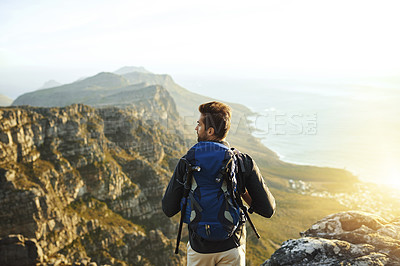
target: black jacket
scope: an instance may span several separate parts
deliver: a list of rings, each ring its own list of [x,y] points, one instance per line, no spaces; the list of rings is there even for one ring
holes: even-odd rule
[[[241,154],[244,164],[246,170],[244,174],[238,176],[238,187],[240,192],[243,193],[247,190],[252,199],[252,203],[250,210],[265,217],[270,218],[274,214],[276,205],[274,197],[270,192],[254,160],[248,154]],[[180,211],[180,205],[183,194],[183,179],[186,169],[185,163],[180,161],[177,165],[163,197],[162,202],[162,208],[164,212],[168,217],[172,217]],[[225,251],[239,246],[246,243],[246,232],[244,224],[241,224],[232,237],[226,240],[219,242],[213,242],[201,239],[194,234],[189,230],[189,239],[192,249],[200,253],[213,253]],[[227,147],[230,144],[224,143]]]

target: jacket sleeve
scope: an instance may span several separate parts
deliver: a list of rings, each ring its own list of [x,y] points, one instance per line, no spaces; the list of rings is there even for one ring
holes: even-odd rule
[[[169,217],[171,217],[178,213],[181,209],[180,205],[183,194],[184,189],[183,188],[183,179],[185,172],[185,164],[179,161],[171,178],[167,187],[164,195],[162,201],[162,209],[165,214]]]
[[[276,207],[275,199],[265,183],[260,171],[255,162],[249,155],[243,153],[246,171],[245,173],[244,180],[245,186],[249,194],[252,199],[252,203],[249,210],[251,212],[253,211],[260,215],[264,217],[269,218],[274,214]]]

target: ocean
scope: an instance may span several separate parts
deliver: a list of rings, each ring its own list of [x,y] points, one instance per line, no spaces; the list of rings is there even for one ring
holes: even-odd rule
[[[345,79],[339,80],[329,79],[311,80],[265,79],[228,79],[206,78],[178,78],[176,82],[189,90],[224,101],[244,104],[258,114],[251,118],[255,130],[253,134],[262,140],[265,145],[277,153],[283,161],[309,165],[326,166],[347,169],[356,175],[363,181],[389,185],[400,189],[400,83],[378,80]]]

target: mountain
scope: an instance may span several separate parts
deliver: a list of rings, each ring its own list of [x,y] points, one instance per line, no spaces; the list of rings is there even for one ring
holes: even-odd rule
[[[112,73],[103,72],[88,78],[54,88],[39,90],[21,95],[12,104],[13,106],[24,105],[48,107],[61,107],[76,103],[86,104],[95,107],[114,106],[123,107],[136,105],[139,97],[144,99],[148,97],[148,91],[152,96],[154,91],[158,91],[158,95],[162,98],[164,94],[168,93],[173,99],[178,112],[184,126],[183,129],[185,135],[189,136],[188,143],[194,143],[193,134],[199,114],[197,108],[202,103],[214,100],[212,98],[191,92],[175,83],[171,76],[164,74],[155,74],[144,71],[136,71],[120,75]],[[250,150],[254,156],[262,158],[264,163],[273,164],[281,164],[277,154],[262,145],[260,141],[251,136],[252,128],[248,116],[253,114],[248,108],[240,104],[228,103],[233,109],[231,130],[228,139],[236,147],[245,150],[253,146]],[[134,67],[124,67],[120,72],[128,71],[138,69]],[[277,168],[268,168],[274,170],[280,171],[281,165]],[[293,170],[297,170],[296,166],[290,166]],[[302,167],[303,171],[307,167]]]
[[[1,95],[0,93],[0,106],[7,106],[11,105],[13,101],[8,97],[4,95]]]
[[[120,75],[112,73],[104,72],[88,78],[54,88],[39,90],[21,95],[13,102],[13,106],[22,105],[40,106],[49,107],[66,106],[75,103],[80,103],[89,104],[93,106],[97,104],[96,99],[101,99],[115,93],[125,92],[152,85],[158,85],[164,87],[171,95],[175,102],[181,117],[193,117],[195,113],[197,121],[197,112],[196,107],[202,103],[213,100],[212,98],[197,94],[189,91],[175,83],[169,75],[154,74],[144,70],[131,72],[126,73],[126,71],[134,70],[139,68],[133,67],[125,67],[115,72],[124,73]],[[248,115],[252,113],[250,110],[242,105],[232,103],[231,105],[236,113],[233,117],[243,117],[243,115]],[[101,102],[102,105],[107,104],[106,100]]]
[[[96,108],[78,104],[60,108],[18,107],[0,108],[0,239],[0,265],[34,265],[39,262],[56,265],[78,263],[86,266],[90,261],[103,265],[184,265],[186,260],[184,246],[178,256],[173,255],[174,239],[176,232],[176,224],[162,213],[160,201],[176,163],[186,148],[183,138],[162,125],[162,121],[149,120],[142,114],[160,112],[159,118],[165,113],[171,116],[177,113],[171,97],[166,96],[162,99],[146,99],[147,105],[122,109],[114,107]],[[171,122],[179,133],[180,123]]]
[[[376,215],[368,213],[353,211],[349,211],[330,215],[313,224],[309,229],[301,233],[302,238],[285,241],[279,249],[273,254],[269,260],[261,265],[265,266],[290,265],[396,265],[400,265],[400,218],[390,221]]]
[[[56,87],[61,86],[62,84],[54,80],[50,80],[46,82],[38,89],[44,89]]]
[[[75,103],[85,103],[85,101],[90,100],[93,95],[97,95],[101,96],[103,91],[114,90],[129,85],[126,79],[115,74],[109,73],[100,73],[95,76],[83,79],[70,84],[66,84],[58,87],[39,90],[24,94],[16,99],[13,103],[13,105],[26,105],[48,107],[66,106]]]
[[[171,76],[164,74],[155,74],[145,71],[136,71],[120,75],[113,73],[103,72],[88,78],[54,88],[39,90],[21,95],[12,104],[13,106],[24,105],[48,107],[61,107],[76,103],[81,103],[96,107],[103,106],[116,106],[123,107],[136,104],[137,97],[147,98],[147,90],[154,90],[160,87],[165,88],[174,101],[180,117],[184,120],[184,133],[192,137],[198,116],[197,107],[202,103],[215,100],[209,97],[193,93],[175,83]],[[233,116],[231,129],[230,140],[237,144],[244,143],[242,133],[249,135],[251,131],[250,123],[247,117],[253,114],[248,108],[242,105],[233,103],[228,103],[233,109]],[[270,150],[263,148],[261,153],[269,158],[268,161],[273,162],[278,162],[278,156]],[[118,72],[123,73],[138,68],[132,67],[124,67]],[[253,145],[259,146],[263,144],[251,137]]]

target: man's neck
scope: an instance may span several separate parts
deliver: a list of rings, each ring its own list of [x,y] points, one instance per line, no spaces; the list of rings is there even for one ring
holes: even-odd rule
[[[227,143],[226,138],[222,139],[209,139],[205,141],[216,142],[223,144],[228,147],[230,146],[228,142]]]
[[[220,139],[215,136],[216,135],[211,135],[210,137],[209,135],[207,141],[221,142],[225,142],[226,140],[226,138]]]

